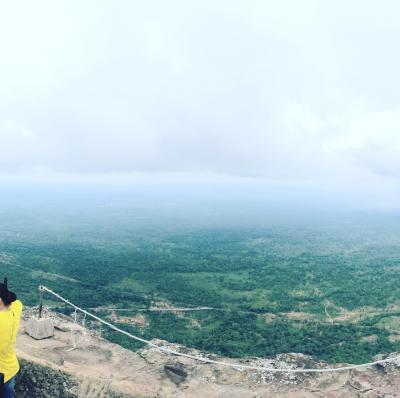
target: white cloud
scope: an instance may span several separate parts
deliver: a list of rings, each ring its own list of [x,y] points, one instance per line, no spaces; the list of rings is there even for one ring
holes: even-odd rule
[[[61,173],[107,173],[158,172],[229,174],[237,176],[255,176],[276,179],[354,180],[361,184],[362,178],[399,178],[399,154],[400,105],[397,98],[400,57],[395,50],[400,29],[395,17],[400,10],[399,2],[384,1],[378,5],[372,2],[316,1],[229,1],[211,2],[159,1],[149,2],[71,1],[3,2],[0,6],[0,46],[3,52],[0,67],[0,142],[2,157],[0,168],[1,172],[38,170]]]
[[[29,171],[41,169],[40,162],[41,164],[40,155],[43,149],[42,144],[32,130],[25,126],[19,123],[11,121],[6,121],[4,122],[0,122],[0,171]]]

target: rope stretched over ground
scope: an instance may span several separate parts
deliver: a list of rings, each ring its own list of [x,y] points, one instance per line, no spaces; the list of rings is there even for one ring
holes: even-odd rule
[[[303,369],[299,368],[295,369],[262,367],[249,365],[237,364],[221,361],[214,360],[204,357],[181,353],[177,351],[161,346],[159,346],[147,340],[123,330],[109,322],[79,307],[52,290],[42,285],[38,289],[43,292],[47,292],[68,305],[79,311],[87,316],[92,318],[103,324],[113,330],[135,340],[139,341],[164,353],[191,359],[205,363],[219,365],[234,368],[241,370],[252,370],[265,372],[284,373],[327,373],[347,371],[357,369],[369,367],[375,365],[393,362],[399,360],[400,362],[400,355],[393,357],[357,365],[351,365],[343,367],[331,368],[315,368]]]

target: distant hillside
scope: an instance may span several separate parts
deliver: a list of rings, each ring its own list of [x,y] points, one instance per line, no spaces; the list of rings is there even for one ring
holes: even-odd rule
[[[28,224],[24,233],[13,232],[12,222],[0,232],[0,275],[8,275],[10,285],[26,305],[36,305],[38,301],[37,285],[44,284],[83,308],[94,308],[97,314],[119,325],[125,330],[149,339],[163,339],[228,357],[271,356],[286,352],[300,352],[331,363],[361,363],[370,361],[376,354],[400,351],[400,307],[398,299],[400,294],[399,271],[400,224],[396,222],[357,222],[305,227],[225,228],[218,229],[156,230],[131,229],[122,223],[87,223],[72,217],[68,221],[42,220],[43,225]],[[110,341],[133,350],[143,348],[141,344],[108,332],[105,336]],[[166,308],[212,307],[216,310],[192,311],[147,311],[155,307]],[[61,303],[46,295],[45,303],[64,311]]]

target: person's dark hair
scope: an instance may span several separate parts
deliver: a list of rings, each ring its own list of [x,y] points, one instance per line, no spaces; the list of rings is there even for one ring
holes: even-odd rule
[[[2,283],[0,283],[0,297],[5,305],[8,305],[15,301],[17,298],[16,294],[15,293],[8,290],[7,279],[8,278],[4,278],[4,282]]]

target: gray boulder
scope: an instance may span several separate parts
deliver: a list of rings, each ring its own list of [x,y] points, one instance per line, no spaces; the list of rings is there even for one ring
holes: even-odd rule
[[[39,319],[34,317],[28,319],[26,326],[26,333],[33,338],[38,340],[48,338],[54,336],[54,326],[53,321],[49,318],[43,318]]]

